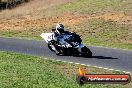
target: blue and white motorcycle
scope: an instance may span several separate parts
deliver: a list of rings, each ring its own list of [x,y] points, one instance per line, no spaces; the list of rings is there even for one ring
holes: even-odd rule
[[[88,57],[92,57],[92,53],[90,49],[85,46],[85,45],[80,42],[76,41],[77,36],[74,34],[75,35],[69,34],[63,34],[58,38],[58,42],[59,41],[56,45],[60,47],[59,50],[60,48],[61,53],[63,53],[63,55],[68,55],[79,56]],[[47,44],[49,49],[54,52],[55,52],[55,48],[56,50],[55,45],[56,44],[53,44],[54,39],[53,38],[53,33],[42,33],[40,36],[44,39]]]

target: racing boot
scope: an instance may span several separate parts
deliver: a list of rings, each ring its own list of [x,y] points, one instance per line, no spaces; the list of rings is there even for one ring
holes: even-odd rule
[[[55,50],[56,55],[60,55],[61,53],[60,52],[56,50],[56,52]]]
[[[63,55],[62,51],[61,53],[61,48],[59,46],[55,46],[55,51],[56,55]]]

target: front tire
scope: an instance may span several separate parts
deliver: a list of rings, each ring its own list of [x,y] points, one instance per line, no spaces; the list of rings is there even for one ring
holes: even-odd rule
[[[65,53],[61,47],[59,48],[58,46],[59,50],[54,50],[56,49],[54,45],[48,44],[48,47],[51,51],[56,53],[56,55],[61,56],[65,54]],[[53,48],[54,48],[54,49],[53,50]]]
[[[85,46],[81,49],[82,55],[82,56],[90,58],[91,56],[92,58],[92,53],[90,49]]]
[[[53,52],[55,52],[52,48],[50,44],[48,44],[48,48]]]

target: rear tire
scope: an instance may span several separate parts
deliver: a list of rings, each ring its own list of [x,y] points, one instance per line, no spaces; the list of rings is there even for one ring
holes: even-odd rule
[[[81,49],[82,55],[82,56],[90,58],[91,56],[92,58],[92,53],[90,49],[85,46]]]

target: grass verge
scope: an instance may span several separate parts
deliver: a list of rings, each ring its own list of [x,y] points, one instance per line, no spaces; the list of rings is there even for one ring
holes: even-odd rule
[[[50,9],[51,10],[46,11],[45,13],[50,16],[53,14],[66,13],[85,14],[94,14],[101,13],[112,12],[116,12],[118,14],[120,12],[122,12],[126,14],[131,15],[132,10],[131,10],[132,8],[131,3],[132,5],[132,1],[128,0],[76,0],[73,2],[71,2],[67,4],[60,5]]]
[[[76,69],[77,71],[78,65],[71,64],[60,62],[58,62],[51,60],[48,59],[46,60],[43,58],[27,55],[22,54],[18,54],[9,52],[0,52],[0,87],[3,88],[42,88],[80,88],[80,87],[76,82],[75,81]],[[81,85],[81,88],[130,88],[132,86],[131,82],[130,84],[124,85],[111,85],[105,84],[107,85],[101,84],[89,84],[82,86]],[[99,69],[91,67],[85,67],[88,69],[88,73],[110,73],[117,74],[115,73],[120,73],[122,72],[109,71],[101,69]]]
[[[109,20],[107,21],[103,19],[96,19],[92,20],[86,21],[82,23],[71,27],[70,29],[74,29],[72,30],[75,31],[80,34],[82,38],[84,43],[87,44],[97,46],[101,46],[110,47],[114,48],[114,47],[126,49],[132,49],[132,30],[131,32],[132,26],[128,24],[129,25],[119,23]]]

